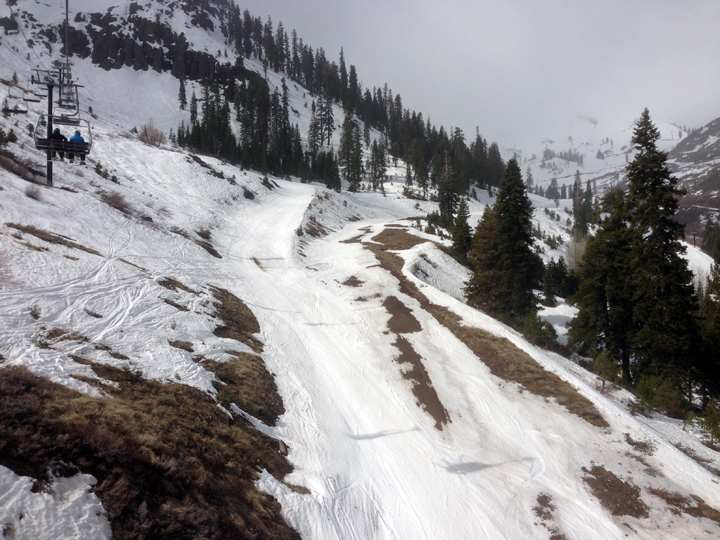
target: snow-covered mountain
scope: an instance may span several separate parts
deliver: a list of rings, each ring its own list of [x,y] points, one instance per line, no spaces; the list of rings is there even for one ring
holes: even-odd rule
[[[521,158],[524,175],[531,173],[535,184],[546,189],[555,178],[560,188],[564,184],[568,189],[572,186],[576,172],[580,173],[583,185],[589,180],[597,189],[596,196],[601,196],[612,186],[624,187],[627,183],[626,164],[633,159],[634,150],[631,141],[634,122],[622,131],[614,130],[595,118],[579,117],[566,126],[562,136],[541,141],[536,147],[522,151],[512,148],[504,149],[504,155],[509,158],[514,154]],[[684,128],[656,119],[652,119],[660,133],[658,148],[669,153],[668,163],[681,185],[689,193],[681,201],[678,218],[688,226],[690,231],[697,232],[708,217],[716,220],[720,212],[720,203],[717,198],[720,157],[720,119],[716,119],[705,126],[688,133]]]
[[[83,110],[92,105],[93,147],[86,167],[56,160],[54,189],[42,187],[45,155],[35,149],[27,126],[46,106],[30,103],[30,115],[0,117],[0,128],[19,137],[0,156],[0,381],[4,437],[0,442],[0,527],[6,538],[202,537],[295,538],[317,539],[632,538],[716,538],[720,533],[720,459],[693,426],[655,414],[649,417],[632,414],[632,395],[617,387],[602,393],[600,379],[569,360],[528,343],[520,334],[463,303],[462,288],[468,272],[445,252],[448,241],[415,229],[416,219],[438,205],[403,197],[404,164],[391,168],[385,192],[347,193],[243,170],[213,158],[191,155],[172,145],[146,146],[131,130],[151,121],[167,131],[189,115],[178,108],[178,82],[169,71],[99,66],[90,56],[73,59],[73,74],[81,82]],[[228,2],[125,2],[71,1],[71,21],[110,11],[122,28],[136,5],[185,34],[194,51],[225,54],[217,9]],[[60,56],[44,29],[62,19],[60,3],[16,1],[26,32],[1,37],[0,79],[27,81],[36,61],[49,65]],[[535,225],[566,242],[568,215],[548,200],[533,196]],[[303,134],[309,122],[308,90],[290,84],[290,99]],[[562,332],[573,308],[562,304],[543,315]],[[609,151],[606,160],[624,160],[621,140],[604,143],[598,134],[597,147]],[[482,189],[470,204],[474,223],[491,200]],[[689,258],[698,271],[708,268],[709,259],[690,247]],[[552,146],[559,152],[584,144],[575,141]],[[245,68],[263,72],[263,65],[245,58]],[[281,75],[268,71],[268,83],[279,86]],[[564,253],[545,245],[545,258]]]

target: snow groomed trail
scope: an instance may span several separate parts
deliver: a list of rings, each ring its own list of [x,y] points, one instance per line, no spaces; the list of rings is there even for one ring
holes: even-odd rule
[[[359,243],[342,243],[367,228],[381,230],[382,222],[357,222],[338,233],[310,241],[305,258],[295,255],[296,232],[311,199],[313,188],[284,182],[267,202],[245,208],[236,233],[228,233],[224,256],[238,263],[238,288],[260,321],[265,347],[264,358],[274,374],[287,411],[276,430],[290,448],[289,458],[296,468],[287,481],[310,488],[312,495],[298,495],[266,474],[260,485],[281,500],[286,517],[306,538],[347,539],[530,538],[538,535],[531,510],[540,491],[549,493],[564,507],[563,522],[578,538],[622,538],[612,521],[597,521],[599,503],[578,489],[577,470],[584,464],[581,447],[600,434],[598,429],[567,417],[551,435],[542,429],[545,418],[560,408],[533,396],[501,389],[484,366],[462,343],[419,308],[417,302],[397,291],[397,283]],[[400,355],[386,329],[390,316],[381,303],[388,296],[400,297],[422,324],[421,334],[407,336],[419,352],[443,403],[450,412],[451,420],[441,432],[416,401],[401,366],[393,360]],[[356,288],[342,284],[353,275],[364,284]]]

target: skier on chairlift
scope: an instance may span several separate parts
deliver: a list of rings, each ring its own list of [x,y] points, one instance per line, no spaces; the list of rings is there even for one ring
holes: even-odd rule
[[[59,128],[55,128],[53,132],[50,137],[51,140],[62,141],[67,141],[67,138],[61,133]],[[60,150],[59,155],[61,160],[64,160],[65,152]],[[52,154],[52,158],[55,159],[56,153],[53,149]]]
[[[81,135],[79,130],[76,130],[74,134],[70,139],[70,143],[84,143],[85,141]],[[80,164],[85,164],[85,153],[80,153]],[[72,163],[74,160],[75,154],[72,152],[68,152],[69,160]]]

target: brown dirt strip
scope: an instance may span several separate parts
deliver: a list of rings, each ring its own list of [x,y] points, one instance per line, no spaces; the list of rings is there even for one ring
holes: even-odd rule
[[[399,282],[401,292],[417,300],[423,308],[471,349],[480,360],[487,365],[493,374],[505,380],[516,382],[532,393],[542,397],[554,398],[569,411],[595,426],[604,428],[610,426],[591,402],[583,396],[570,384],[544,369],[526,353],[504,338],[500,338],[480,329],[463,325],[460,317],[446,308],[431,303],[402,272],[404,260],[389,250],[405,250],[425,241],[403,230],[396,229],[386,230],[372,238],[373,243],[363,243],[365,247],[374,253],[383,268],[390,272]]]
[[[249,346],[255,352],[260,354],[263,350],[263,344],[252,335],[260,332],[260,325],[251,310],[237,297],[228,291],[218,287],[209,287],[216,300],[213,304],[216,309],[216,316],[224,322],[225,326],[218,326],[213,333],[218,337],[236,340]]]
[[[587,474],[582,478],[590,487],[603,506],[610,511],[613,516],[629,516],[637,518],[649,518],[648,507],[640,498],[640,488],[629,482],[623,481],[613,473],[600,466],[595,465],[588,471],[584,466],[582,470]]]
[[[692,495],[688,498],[679,493],[672,493],[662,489],[658,489],[650,488],[650,493],[662,499],[671,507],[670,511],[678,516],[682,513],[695,517],[702,518],[706,518],[720,524],[720,512],[706,504],[704,500],[698,496]]]
[[[222,402],[226,400],[235,404],[244,411],[261,420],[267,425],[275,426],[278,419],[285,411],[283,403],[278,393],[274,378],[267,369],[261,357],[252,354],[234,351],[225,351],[234,357],[225,363],[202,358],[200,365],[213,373],[222,384],[217,385],[218,399]]]
[[[390,331],[398,334],[419,332],[422,329],[419,321],[415,318],[410,309],[406,306],[395,296],[389,296],[384,300],[383,305],[391,316],[388,322],[388,327]]]
[[[30,226],[21,225],[13,223],[5,223],[6,226],[31,235],[39,239],[49,243],[61,245],[74,249],[78,249],[87,253],[103,257],[103,255],[95,250],[85,247],[74,242],[66,237],[52,233]]]
[[[400,352],[400,356],[395,360],[400,364],[409,363],[413,368],[402,375],[404,378],[411,381],[413,385],[412,391],[417,399],[419,406],[429,414],[435,421],[435,428],[441,431],[444,425],[451,421],[449,414],[441,402],[432,384],[429,375],[423,365],[421,356],[417,353],[406,339],[398,335],[394,344]]]

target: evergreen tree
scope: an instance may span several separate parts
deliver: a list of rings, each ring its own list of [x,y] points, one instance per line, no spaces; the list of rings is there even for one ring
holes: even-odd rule
[[[686,250],[681,243],[685,229],[674,217],[678,207],[678,199],[683,193],[666,164],[667,154],[657,149],[655,142],[661,137],[645,108],[634,130],[632,141],[637,153],[628,167],[629,199],[631,210],[631,226],[634,232],[632,251],[633,278],[635,283],[633,321],[636,327],[634,346],[639,375],[664,381],[678,392],[689,398],[692,390],[687,385],[693,367],[698,340],[697,305],[692,279],[692,273],[682,255]]]
[[[464,290],[469,305],[494,315],[499,315],[505,311],[505,303],[503,281],[503,270],[499,262],[498,234],[499,228],[497,216],[493,208],[488,205],[485,209],[482,217],[475,230],[468,256],[473,272]]]
[[[470,217],[470,213],[467,199],[461,196],[453,229],[453,249],[465,259],[472,243],[473,238],[471,229],[468,221]]]
[[[632,354],[631,344],[632,340],[633,293],[632,272],[630,265],[631,243],[630,218],[625,193],[618,188],[609,192],[603,199],[601,209],[606,217],[599,222],[597,234],[587,240],[580,271],[581,279],[579,289],[573,298],[579,310],[577,315],[569,324],[569,344],[582,354],[594,356],[599,352],[606,350],[615,363],[622,366],[623,377],[627,382],[631,382],[630,362]]]
[[[455,189],[455,174],[447,152],[445,158],[445,164],[444,169],[438,184],[438,195],[439,209],[441,224],[449,230],[452,228],[453,221],[453,217],[456,211],[458,202],[458,196]]]
[[[196,95],[194,89],[193,92],[190,103],[190,127],[194,126],[197,122],[198,118],[198,103]]]
[[[713,266],[701,299],[700,312],[702,343],[702,354],[703,362],[698,367],[698,376],[700,380],[701,394],[703,398],[703,407],[707,403],[709,396],[720,397],[720,267],[716,262]]]
[[[360,132],[357,123],[350,114],[346,114],[342,129],[340,144],[339,158],[340,164],[343,168],[343,174],[345,179],[349,184],[348,188],[352,193],[358,190],[362,177],[362,152]]]
[[[473,240],[471,263],[475,265],[474,274],[467,288],[468,303],[495,313],[507,315],[517,320],[521,319],[527,314],[535,310],[536,299],[533,293],[533,289],[539,280],[542,263],[532,250],[533,241],[532,230],[532,206],[525,190],[521,172],[516,160],[512,158],[507,164],[494,207],[488,219],[483,219],[477,229],[484,229],[474,235],[483,238],[490,231],[496,235],[490,250],[485,254],[479,252]],[[488,291],[486,285],[488,280],[481,275],[485,272],[489,272],[489,280],[493,285],[493,291]]]
[[[185,79],[181,79],[180,81],[179,94],[179,101],[180,109],[184,111],[188,103],[187,102],[185,83]]]

